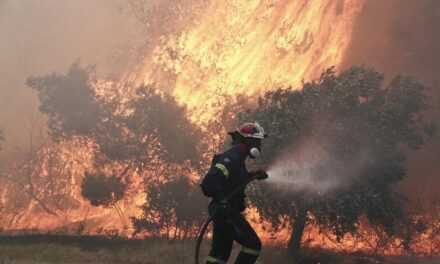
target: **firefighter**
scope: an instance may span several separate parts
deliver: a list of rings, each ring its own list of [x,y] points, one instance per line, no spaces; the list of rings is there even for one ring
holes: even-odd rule
[[[201,183],[202,190],[205,195],[212,198],[208,208],[210,216],[213,216],[213,235],[211,251],[205,263],[226,263],[230,256],[232,248],[233,241],[238,242],[242,247],[235,263],[242,264],[250,264],[255,263],[259,255],[261,248],[261,242],[257,234],[242,214],[245,209],[245,194],[243,188],[227,200],[225,198],[230,193],[239,186],[245,184],[249,179],[254,178],[261,180],[268,177],[267,173],[262,170],[252,172],[248,172],[246,168],[245,162],[248,157],[254,159],[260,155],[261,149],[261,142],[266,136],[263,128],[257,123],[245,123],[240,128],[233,132],[229,132],[232,138],[232,147],[224,153],[215,155],[212,161],[211,167]]]

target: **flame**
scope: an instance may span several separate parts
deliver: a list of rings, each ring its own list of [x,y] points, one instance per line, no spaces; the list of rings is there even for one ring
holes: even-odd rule
[[[281,87],[295,87],[303,80],[309,80],[318,76],[325,68],[339,65],[342,61],[346,50],[350,43],[354,22],[367,0],[304,0],[300,1],[280,0],[213,0],[192,10],[193,20],[183,20],[176,16],[176,28],[163,35],[154,28],[148,38],[140,63],[127,70],[120,82],[99,80],[95,83],[96,95],[109,101],[118,100],[122,105],[131,100],[138,84],[155,85],[160,89],[173,95],[179,103],[188,107],[193,121],[198,124],[214,120],[219,109],[228,103],[224,99],[234,100],[240,95],[255,97],[271,89]],[[18,199],[19,190],[29,190],[29,181],[16,182],[8,178],[0,178],[0,186],[9,186],[0,190],[0,218],[6,230],[55,230],[61,228],[71,228],[66,232],[75,232],[83,221],[88,221],[87,234],[96,234],[108,230],[119,230],[120,234],[130,236],[131,230],[130,217],[139,216],[139,206],[144,202],[143,179],[149,175],[138,175],[134,172],[125,198],[112,208],[93,207],[81,197],[80,184],[85,171],[93,170],[94,143],[88,140],[75,139],[41,148],[33,174],[39,181],[32,184],[54,200],[65,197],[64,208],[56,204],[50,205],[51,213],[42,209],[38,202],[40,196]],[[304,242],[310,245],[345,250],[350,249],[355,250],[375,247],[379,240],[367,225],[361,227],[364,239],[346,236],[341,243],[335,243],[335,238],[320,230],[317,225],[311,224],[306,231]],[[286,244],[291,229],[286,228],[275,234],[267,231],[271,229],[269,223],[260,223],[256,208],[250,208],[248,215],[266,243]],[[422,252],[430,252],[426,240],[433,239],[439,223],[432,220],[433,226],[421,235],[415,247]],[[51,153],[56,153],[55,161],[64,165],[62,172],[57,172],[56,186],[51,186]],[[120,169],[122,164],[112,164],[110,170]],[[222,136],[214,135],[216,143],[222,141]],[[197,178],[196,172],[191,172],[191,179]],[[154,21],[161,19],[158,12]],[[389,249],[388,254],[397,253]],[[176,166],[174,170],[184,170]],[[53,193],[47,193],[54,187]],[[168,20],[166,25],[173,25]]]
[[[353,22],[364,5],[365,0],[355,1],[312,0],[308,1],[271,0],[267,1],[256,0],[246,1],[227,0],[223,1],[213,1],[199,15],[193,23],[179,33],[161,37],[161,45],[156,46],[151,57],[147,57],[139,74],[145,84],[156,83],[165,83],[180,103],[189,107],[193,112],[192,118],[196,121],[207,121],[216,113],[213,105],[222,100],[222,95],[258,95],[270,89],[298,85],[302,80],[316,77],[326,68],[341,63],[344,53],[350,42]],[[174,79],[171,83],[163,78]]]
[[[2,228],[11,231],[27,230],[50,231],[56,230],[71,233],[76,233],[84,222],[92,223],[89,230],[83,230],[80,232],[96,233],[98,229],[114,229],[125,230],[130,224],[128,216],[138,214],[138,206],[142,205],[140,201],[144,195],[138,191],[129,190],[126,199],[111,208],[94,207],[81,196],[81,183],[86,171],[93,171],[95,143],[90,140],[81,138],[75,138],[55,144],[49,144],[42,147],[31,162],[23,165],[17,164],[14,169],[1,185],[7,187],[2,190],[2,204],[6,210],[1,212]],[[119,215],[119,211],[123,211],[126,216],[114,217],[116,211]],[[140,185],[135,180],[132,185]],[[28,172],[28,167],[32,167],[32,171]],[[25,176],[29,172],[29,177]]]
[[[347,234],[338,240],[337,237],[328,230],[322,229],[318,225],[314,216],[309,214],[309,221],[304,230],[304,234],[302,238],[302,244],[310,248],[318,248],[327,249],[338,252],[363,252],[373,254],[378,254],[392,256],[396,256],[405,255],[409,253],[422,256],[437,256],[440,252],[438,233],[440,229],[440,220],[428,214],[418,216],[419,219],[428,224],[423,232],[418,233],[411,237],[412,240],[407,249],[403,247],[404,241],[400,238],[387,237],[376,228],[370,224],[365,217],[361,217],[356,234]],[[286,246],[293,228],[289,223],[288,218],[281,219],[283,228],[279,229],[275,229],[270,223],[261,218],[256,208],[251,208],[246,211],[247,217],[265,245]]]

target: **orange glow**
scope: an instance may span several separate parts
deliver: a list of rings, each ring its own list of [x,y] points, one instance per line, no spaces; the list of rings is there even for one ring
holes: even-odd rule
[[[180,102],[193,110],[193,119],[197,121],[205,121],[213,117],[215,110],[212,105],[222,100],[220,95],[258,95],[267,90],[279,87],[296,86],[302,81],[317,77],[325,68],[338,65],[342,61],[344,52],[349,44],[354,20],[363,7],[364,0],[354,1],[311,0],[307,1],[263,1],[259,0],[243,1],[225,0],[227,1],[213,1],[198,17],[195,22],[178,34],[161,37],[161,44],[155,48],[151,57],[146,57],[141,71],[134,73],[145,83],[164,83]],[[162,78],[176,79],[171,81]]]
[[[151,84],[175,97],[180,104],[187,106],[195,123],[201,125],[216,119],[215,113],[225,104],[225,95],[233,100],[240,94],[255,97],[273,88],[297,86],[304,80],[315,78],[327,67],[339,65],[350,43],[354,22],[366,0],[304,0],[300,1],[282,0],[214,0],[209,2],[204,10],[197,13],[194,20],[183,26],[179,25],[179,31],[157,37],[148,43],[159,43],[154,47],[146,47],[140,64],[133,65],[119,82],[100,80],[94,84],[98,97],[108,100],[115,100],[123,105],[131,99],[137,86],[141,84]],[[12,193],[30,189],[25,179],[0,179],[0,186],[9,186],[0,190],[0,219],[5,230],[59,230],[69,233],[79,232],[82,223],[87,222],[84,233],[97,234],[109,230],[118,230],[120,235],[131,236],[133,229],[129,218],[140,214],[139,206],[146,200],[142,181],[156,172],[146,172],[145,176],[133,172],[126,196],[112,208],[94,207],[81,196],[80,185],[86,171],[93,170],[94,142],[82,139],[75,139],[45,147],[41,149],[32,175],[39,175],[42,180],[33,184],[42,192],[37,198],[48,196],[52,199],[66,199],[63,207],[51,204],[52,213],[42,210],[37,201],[29,195],[20,203],[14,200],[17,195]],[[320,230],[312,224],[307,227],[303,242],[310,246],[352,251],[371,249],[377,244],[377,238],[368,224],[361,227],[362,239],[348,236],[339,243],[335,243],[335,238]],[[271,233],[269,224],[258,222],[258,213],[252,207],[247,214],[266,243],[286,244],[291,228],[286,228],[275,234]],[[63,171],[58,172],[56,181],[59,185],[50,193],[51,162],[49,153],[56,153],[55,158],[57,162],[64,164]],[[424,233],[415,247],[422,252],[430,252],[425,238],[434,232],[432,228],[440,226],[437,222],[433,222],[433,227]],[[211,140],[217,144],[208,151],[216,152],[223,141],[223,135],[212,135]],[[189,165],[163,164],[176,171],[184,171]],[[123,164],[111,164],[108,171],[123,170]],[[186,170],[194,181],[200,176],[191,168]],[[390,249],[383,254],[401,254]],[[212,153],[205,153],[207,163]]]

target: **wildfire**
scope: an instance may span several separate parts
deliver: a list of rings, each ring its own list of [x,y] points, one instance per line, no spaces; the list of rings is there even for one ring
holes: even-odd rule
[[[259,0],[245,1],[228,0],[224,1],[213,1],[197,16],[196,20],[179,33],[160,37],[161,45],[155,47],[151,57],[146,57],[139,75],[144,83],[165,83],[179,102],[189,107],[193,112],[192,118],[196,121],[204,121],[214,117],[216,103],[222,95],[257,95],[269,89],[298,85],[302,80],[314,78],[326,67],[339,65],[350,42],[354,20],[363,7],[364,1],[347,1],[315,0],[307,1],[269,0],[263,1]],[[162,78],[172,78],[171,82]]]
[[[112,208],[93,207],[81,195],[81,183],[86,171],[93,171],[94,143],[89,140],[76,138],[72,140],[44,146],[34,156],[30,165],[19,166],[14,168],[14,173],[5,176],[5,182],[1,182],[2,188],[2,210],[0,216],[5,229],[13,232],[28,231],[34,230],[39,232],[56,231],[71,233],[85,232],[93,234],[100,229],[106,230],[113,229],[124,231],[129,224],[128,216],[115,217],[115,213],[120,214],[118,209],[128,215],[135,215],[140,205],[139,200],[143,194],[139,191],[127,193],[127,198]],[[85,222],[91,223],[86,230],[80,230]],[[28,171],[32,165],[32,171]],[[136,182],[132,184],[140,184]]]
[[[95,84],[96,94],[111,101],[116,98],[122,105],[134,96],[134,88],[140,84],[153,85],[175,96],[179,103],[188,107],[193,121],[198,124],[214,119],[218,109],[226,104],[225,95],[234,100],[237,95],[257,96],[270,89],[298,85],[301,81],[315,78],[327,67],[339,65],[350,42],[354,23],[366,0],[351,1],[313,0],[292,1],[288,0],[212,0],[202,10],[196,9],[193,20],[166,35],[152,34],[155,39],[147,41],[156,45],[146,47],[142,62],[127,71],[124,78],[118,83],[101,80]],[[38,161],[38,170],[45,182],[35,183],[35,187],[47,192],[49,187],[54,188],[52,198],[64,196],[70,197],[66,208],[51,206],[54,210],[52,214],[38,208],[38,200],[31,193],[24,205],[11,205],[14,196],[5,188],[0,191],[0,206],[16,206],[26,213],[22,213],[12,210],[1,220],[10,222],[6,229],[25,229],[52,230],[71,225],[78,229],[81,222],[96,223],[87,233],[93,234],[100,233],[99,229],[109,229],[126,230],[131,228],[129,218],[139,214],[139,207],[144,200],[142,175],[134,175],[124,199],[113,208],[93,207],[81,197],[79,186],[85,171],[93,168],[93,142],[80,143],[75,140],[59,144],[54,149],[44,148],[39,155],[46,157]],[[336,246],[334,238],[322,234],[316,226],[310,225],[304,242],[315,245],[358,249],[376,241],[373,236],[361,243],[354,238],[347,237],[345,242]],[[58,153],[56,162],[63,163],[63,171],[57,174],[66,176],[66,179],[51,179],[50,157],[47,153],[52,151]],[[289,232],[289,228],[275,235],[265,232],[263,226],[255,222],[266,241],[285,242]],[[65,193],[56,193],[60,187],[50,185],[52,180],[62,182]],[[0,183],[3,187],[15,185],[28,189],[28,183]],[[258,219],[256,210],[250,210],[249,215]],[[116,169],[121,165],[115,164],[112,169]],[[17,188],[10,191],[19,193]],[[176,18],[176,23],[182,22]]]

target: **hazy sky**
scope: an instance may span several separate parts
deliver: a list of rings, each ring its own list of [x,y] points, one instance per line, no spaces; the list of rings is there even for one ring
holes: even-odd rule
[[[26,78],[32,75],[42,75],[54,72],[64,73],[68,67],[78,59],[84,64],[90,64],[97,65],[98,72],[103,75],[116,74],[127,66],[130,58],[129,52],[138,45],[140,38],[140,24],[130,17],[124,0],[0,0],[0,121],[0,125],[5,131],[8,143],[7,148],[27,143],[27,130],[29,126],[29,119],[36,114],[38,105],[35,97],[25,85]]]
[[[365,64],[373,67],[386,74],[387,79],[396,74],[408,74],[417,78],[429,87],[429,97],[431,106],[430,115],[440,128],[440,36],[439,32],[440,18],[440,0],[395,0],[377,1],[369,0],[355,25],[352,45],[346,55],[345,67],[355,64]],[[422,149],[409,155],[408,170],[409,176],[403,186],[406,195],[420,199],[433,199],[428,196],[434,195],[439,200],[440,194],[437,189],[440,183],[440,166],[438,162],[440,154],[440,130],[439,130],[435,138],[428,141]]]

